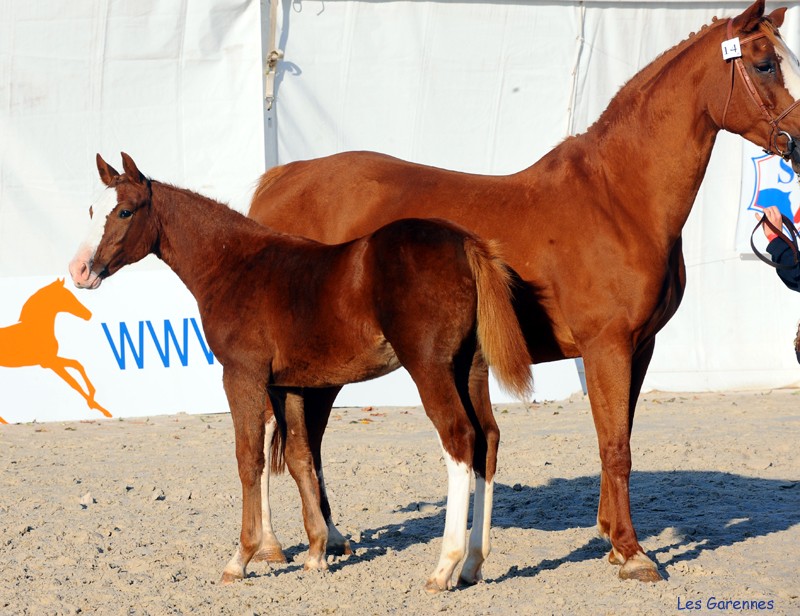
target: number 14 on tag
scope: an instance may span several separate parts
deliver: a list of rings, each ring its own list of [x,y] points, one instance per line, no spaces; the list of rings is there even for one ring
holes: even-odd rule
[[[740,45],[740,41],[738,37],[737,37],[723,41],[722,46],[722,55],[724,60],[727,60],[740,57],[742,56]]]

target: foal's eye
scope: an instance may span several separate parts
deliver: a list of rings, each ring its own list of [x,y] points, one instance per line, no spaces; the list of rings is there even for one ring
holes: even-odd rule
[[[119,212],[119,218],[124,219],[131,217],[133,213],[132,211],[127,209],[124,209]]]

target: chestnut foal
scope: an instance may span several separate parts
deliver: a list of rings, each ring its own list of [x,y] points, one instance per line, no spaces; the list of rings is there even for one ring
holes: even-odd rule
[[[510,273],[489,244],[447,222],[412,219],[395,222],[361,238],[334,247],[272,231],[225,206],[198,194],[145,178],[130,157],[123,153],[123,176],[97,155],[97,167],[107,189],[92,209],[92,229],[68,268],[77,287],[93,289],[122,267],[154,253],[175,271],[196,298],[208,343],[223,367],[223,381],[235,430],[236,452],[243,493],[242,525],[239,548],[225,568],[221,581],[228,583],[245,576],[247,564],[262,545],[261,475],[264,469],[265,409],[268,395],[275,409],[287,466],[298,485],[310,550],[305,569],[324,569],[328,530],[320,505],[320,491],[308,435],[317,417],[305,417],[304,398],[317,390],[381,376],[403,365],[414,379],[427,414],[437,430],[447,467],[449,484],[445,528],[440,559],[425,587],[434,592],[448,588],[454,568],[465,554],[470,475],[473,470],[485,480],[485,492],[478,497],[468,556],[460,576],[467,582],[478,581],[483,560],[488,555],[491,493],[499,435],[488,397],[486,362],[492,365],[501,384],[523,397],[531,390],[530,358],[510,300]]]

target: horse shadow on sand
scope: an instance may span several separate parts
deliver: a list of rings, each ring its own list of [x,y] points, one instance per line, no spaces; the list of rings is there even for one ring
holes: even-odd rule
[[[783,531],[800,522],[800,481],[766,479],[712,471],[648,471],[631,473],[631,505],[638,536],[649,555],[657,559],[662,576],[665,568],[680,562],[691,562],[704,552],[739,543],[747,539]],[[552,478],[546,485],[534,487],[496,483],[492,527],[553,531],[595,527],[600,476],[585,476],[573,479]],[[335,561],[331,567],[334,571],[353,562],[368,561],[384,556],[389,551],[399,552],[411,546],[439,539],[444,525],[445,499],[437,502],[411,502],[394,512],[413,514],[403,521],[361,531],[360,541],[352,544],[359,555],[347,561]],[[599,537],[593,537],[584,545],[559,558],[512,566],[508,571],[491,581],[498,582],[517,577],[534,577],[542,571],[556,569],[566,563],[600,559],[608,552],[609,544]],[[290,561],[308,547],[297,544],[285,550]],[[419,510],[432,509],[432,514],[419,516]],[[666,539],[653,540],[666,531]],[[346,510],[339,517],[346,522]]]

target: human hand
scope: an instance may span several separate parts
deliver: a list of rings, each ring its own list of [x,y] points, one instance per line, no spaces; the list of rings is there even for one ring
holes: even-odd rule
[[[782,216],[777,206],[769,206],[763,210],[764,215],[765,215],[770,223],[777,229],[781,229],[783,224],[782,220]],[[763,225],[763,230],[768,241],[771,241],[779,236],[766,224]],[[757,220],[761,220],[761,216],[757,213],[756,214]]]

